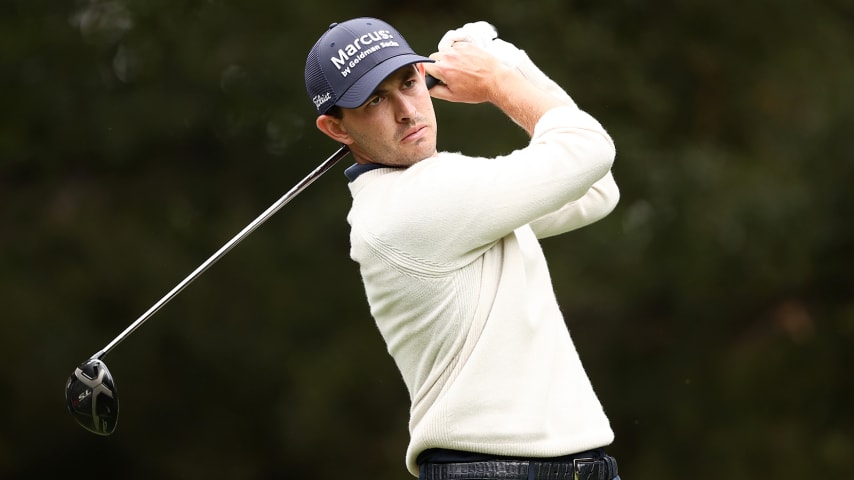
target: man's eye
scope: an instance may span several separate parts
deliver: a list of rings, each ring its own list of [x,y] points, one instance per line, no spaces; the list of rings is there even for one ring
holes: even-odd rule
[[[404,87],[406,88],[410,88],[414,86],[416,84],[417,80],[415,79],[411,79],[404,82]]]
[[[378,97],[380,96],[370,99],[367,103],[369,105],[376,105],[382,102],[382,97]]]

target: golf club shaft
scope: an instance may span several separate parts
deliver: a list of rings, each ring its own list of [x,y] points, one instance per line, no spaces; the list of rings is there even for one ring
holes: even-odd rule
[[[121,342],[138,328],[161,308],[227,253],[302,191],[349,153],[349,148],[344,144],[334,153],[314,170],[224,245],[191,273],[101,350],[95,354],[91,358],[101,359]]]

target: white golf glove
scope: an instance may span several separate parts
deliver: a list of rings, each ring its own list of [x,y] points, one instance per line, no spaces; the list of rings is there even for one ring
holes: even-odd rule
[[[533,63],[525,52],[512,44],[498,38],[497,31],[494,26],[484,21],[473,22],[469,23],[458,29],[448,31],[438,43],[438,50],[449,48],[456,42],[464,42],[471,43],[489,52],[505,65],[509,67],[514,68],[540,88],[575,107],[574,101],[564,90],[546,75]]]
[[[498,34],[494,26],[484,21],[480,21],[472,23],[466,23],[463,27],[453,30],[447,32],[438,43],[438,49],[441,50],[451,47],[456,41],[471,43],[481,48],[488,49],[493,40],[497,38]]]

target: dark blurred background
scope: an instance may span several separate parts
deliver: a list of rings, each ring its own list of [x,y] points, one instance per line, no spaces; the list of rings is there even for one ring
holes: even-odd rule
[[[430,54],[445,31],[479,19],[495,24],[503,38],[520,46],[609,130],[619,147],[614,172],[622,191],[621,204],[605,221],[544,243],[557,292],[573,336],[616,430],[615,454],[625,479],[849,479],[854,468],[854,430],[852,381],[854,214],[854,5],[843,0],[643,1],[435,1],[427,5],[384,1],[272,2],[257,0],[7,0],[0,5],[0,203],[0,399],[0,478],[245,479],[404,479],[409,398],[368,312],[357,269],[348,256],[348,193],[342,165],[325,175],[187,289],[105,359],[117,381],[122,410],[116,434],[100,438],[79,428],[65,410],[63,385],[74,367],[102,347],[337,148],[315,129],[303,79],[304,56],[329,23],[359,16],[379,16],[399,28],[418,52]],[[525,144],[525,135],[492,107],[437,103],[440,149],[487,155],[505,153]]]

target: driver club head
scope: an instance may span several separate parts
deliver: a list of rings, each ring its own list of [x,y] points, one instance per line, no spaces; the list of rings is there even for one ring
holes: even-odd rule
[[[99,435],[109,435],[113,433],[116,427],[118,412],[118,398],[113,378],[106,366],[100,359],[93,357],[79,365],[70,376],[66,385],[66,400],[69,411],[78,423],[86,429]]]

